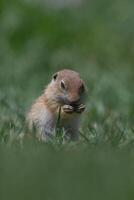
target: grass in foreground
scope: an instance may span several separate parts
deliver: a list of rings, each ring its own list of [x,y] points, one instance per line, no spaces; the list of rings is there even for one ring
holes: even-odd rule
[[[11,0],[10,4],[6,1],[0,1],[0,22],[1,26],[0,39],[1,46],[0,57],[0,200],[15,199],[40,199],[53,200],[84,199],[129,200],[134,199],[134,178],[133,174],[134,168],[134,95],[133,89],[134,71],[133,47],[134,35],[133,21],[134,17],[134,3],[130,0],[126,1],[118,0],[108,1],[103,0],[96,2],[84,1],[75,7],[71,6],[56,7],[51,5],[47,6],[41,1],[33,1]],[[78,71],[86,82],[89,92],[87,103],[87,109],[82,124],[80,141],[65,143],[63,139],[62,134],[54,139],[49,144],[40,143],[34,138],[27,138],[23,139],[23,135],[27,132],[25,125],[25,114],[33,100],[40,95],[41,91],[50,80],[51,75],[60,69],[68,67]]]

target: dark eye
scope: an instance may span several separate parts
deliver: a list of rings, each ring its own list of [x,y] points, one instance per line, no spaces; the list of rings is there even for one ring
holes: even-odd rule
[[[85,91],[85,85],[83,83],[80,88],[80,94],[84,93]]]
[[[64,90],[66,90],[65,82],[62,80],[60,84],[61,88]]]
[[[54,74],[52,78],[53,78],[54,82],[55,81],[58,75],[57,73],[55,74]]]

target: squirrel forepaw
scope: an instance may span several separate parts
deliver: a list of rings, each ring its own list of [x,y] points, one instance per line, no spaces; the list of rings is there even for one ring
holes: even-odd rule
[[[76,110],[77,113],[81,113],[84,112],[85,108],[85,105],[84,104],[80,104]]]
[[[80,104],[77,108],[72,107],[74,106],[68,105],[64,105],[63,107],[63,111],[66,113],[70,114],[74,112],[80,113],[84,112],[85,108],[85,105],[84,104]]]
[[[63,111],[67,113],[71,113],[70,114],[74,112],[74,108],[70,105],[64,105],[63,107]]]

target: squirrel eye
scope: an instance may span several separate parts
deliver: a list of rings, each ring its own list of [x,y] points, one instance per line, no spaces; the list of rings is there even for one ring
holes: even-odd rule
[[[55,74],[54,74],[52,78],[53,78],[54,82],[55,81],[58,75],[57,73]]]
[[[83,83],[80,88],[80,92],[81,94],[85,92],[85,85]]]
[[[66,88],[65,83],[62,79],[61,84],[62,85],[60,85],[63,90],[67,89]]]

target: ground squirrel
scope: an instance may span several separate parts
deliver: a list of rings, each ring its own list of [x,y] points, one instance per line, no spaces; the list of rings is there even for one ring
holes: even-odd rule
[[[46,88],[43,93],[35,102],[32,106],[31,109],[27,115],[27,120],[30,128],[31,130],[34,126],[37,130],[37,134],[38,138],[45,141],[52,136],[53,136],[55,131],[57,118],[60,109],[60,119],[61,126],[65,131],[65,136],[69,137],[72,139],[78,139],[79,137],[79,130],[81,114],[85,109],[84,101],[86,92],[85,91],[85,85],[84,81],[80,79],[79,73],[76,72],[71,70],[65,69],[54,74],[51,81]]]

